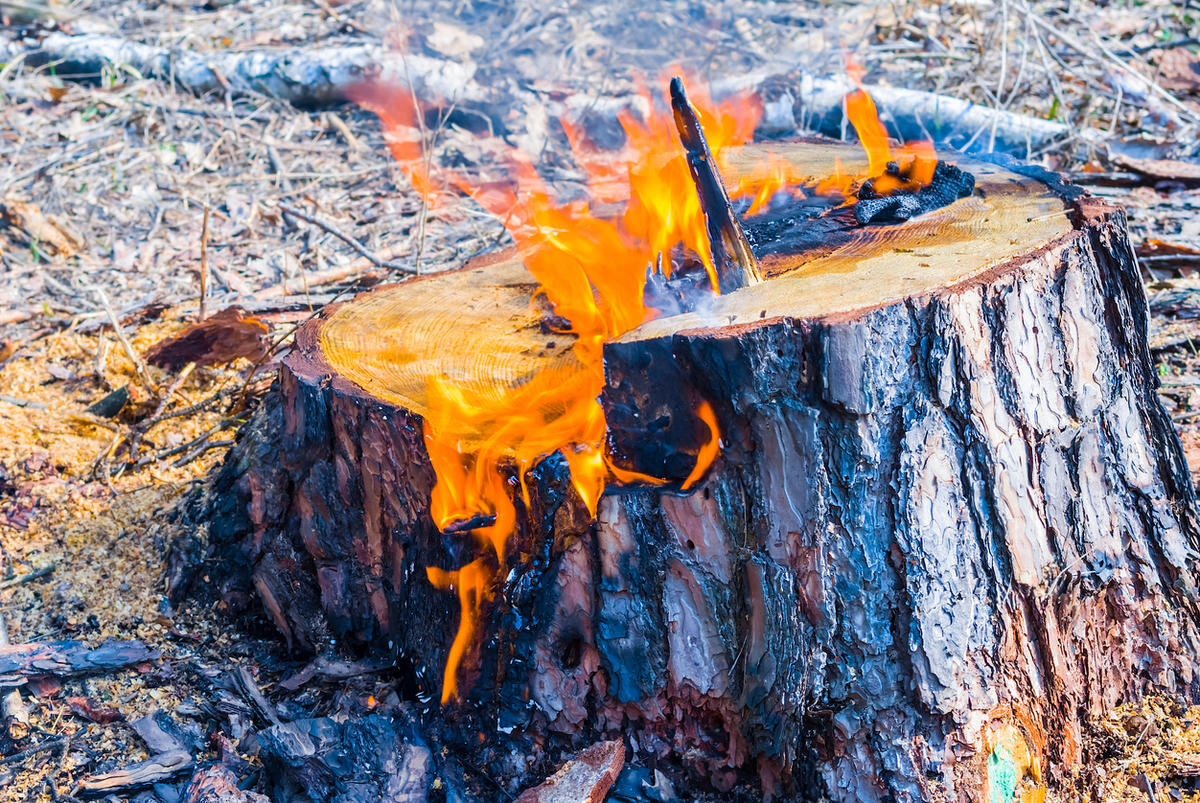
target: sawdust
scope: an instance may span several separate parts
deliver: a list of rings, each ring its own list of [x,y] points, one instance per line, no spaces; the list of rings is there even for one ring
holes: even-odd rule
[[[188,488],[220,461],[224,449],[213,449],[178,467],[170,457],[112,478],[111,486],[96,475],[97,457],[112,446],[114,432],[148,413],[157,403],[141,385],[134,365],[108,335],[64,331],[27,343],[0,371],[0,583],[0,612],[13,642],[75,638],[93,645],[107,638],[140,639],[164,654],[160,662],[109,675],[54,684],[40,697],[23,691],[32,716],[16,734],[16,750],[59,736],[69,737],[70,748],[61,754],[51,751],[22,764],[0,787],[0,800],[50,799],[50,780],[62,792],[81,777],[147,757],[144,748],[127,726],[92,724],[73,714],[65,698],[79,695],[98,705],[115,707],[128,721],[158,709],[170,712],[185,704],[196,710],[204,697],[192,697],[192,680],[175,665],[199,657],[220,655],[231,647],[225,624],[206,611],[171,612],[163,596],[163,563],[167,545],[166,514]],[[224,420],[220,405],[194,414],[168,419],[148,431],[141,446],[147,454],[196,439]],[[239,387],[247,362],[226,368],[194,370],[179,387],[171,409],[195,405],[224,387]],[[130,341],[137,353],[183,328],[187,321],[168,316],[130,331]],[[113,388],[128,386],[130,401],[114,420],[91,418],[83,411]],[[150,365],[149,376],[160,388],[171,385],[171,375]],[[97,362],[103,339],[108,341],[107,357]],[[20,578],[41,572],[45,574],[26,583]]]
[[[1097,791],[1102,801],[1144,801],[1148,799],[1147,788],[1154,791],[1156,799],[1198,803],[1200,797],[1200,706],[1183,707],[1171,699],[1152,697],[1138,703],[1121,705],[1094,727],[1097,750],[1103,750],[1107,758],[1096,771],[1099,781]]]

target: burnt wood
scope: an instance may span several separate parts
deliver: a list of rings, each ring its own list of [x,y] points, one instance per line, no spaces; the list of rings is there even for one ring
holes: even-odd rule
[[[593,522],[573,490],[561,454],[535,466],[508,565],[483,611],[482,634],[462,665],[463,703],[437,707],[441,674],[458,615],[456,601],[426,582],[424,566],[457,567],[471,559],[462,538],[439,533],[427,510],[435,478],[425,451],[420,414],[373,395],[330,368],[319,337],[335,309],[300,330],[278,380],[215,476],[180,511],[189,528],[173,549],[170,583],[174,596],[205,586],[237,610],[264,609],[294,650],[392,659],[405,694],[425,705],[422,725],[445,749],[516,795],[602,736],[626,743],[629,779],[613,788],[647,788],[659,772],[681,796],[759,799],[765,793],[846,801],[970,801],[986,797],[988,761],[996,744],[1015,744],[1034,760],[1028,774],[1051,785],[1065,782],[1087,758],[1087,722],[1118,704],[1154,691],[1196,699],[1200,644],[1195,497],[1177,437],[1156,396],[1157,378],[1147,349],[1147,306],[1122,210],[1064,191],[1065,231],[962,281],[834,314],[766,316],[624,338],[606,345],[604,404],[613,459],[644,474],[680,479],[706,434],[694,413],[699,399],[711,403],[721,430],[722,452],[709,475],[686,495],[675,485],[610,487]]]
[[[705,216],[720,292],[726,293],[762,280],[757,262],[730,202],[729,196],[718,172],[697,114],[687,98],[681,78],[675,77],[670,80],[669,89],[673,114],[682,144],[687,154],[687,161]],[[726,249],[732,265],[726,262]]]

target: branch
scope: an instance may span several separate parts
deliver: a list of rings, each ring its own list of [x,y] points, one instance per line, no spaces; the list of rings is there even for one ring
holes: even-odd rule
[[[415,274],[418,270],[413,266],[400,263],[381,260],[355,239],[339,231],[331,225],[305,213],[293,207],[280,202],[276,204],[283,213],[316,226],[346,243],[364,258],[379,267],[404,273]]]
[[[140,77],[174,81],[181,87],[195,94],[267,95],[302,107],[320,107],[348,102],[347,88],[371,78],[403,84],[412,81],[414,90],[423,96],[444,98],[447,102],[483,100],[486,92],[474,81],[474,69],[457,63],[411,54],[401,56],[376,46],[367,45],[204,52],[165,48],[101,34],[69,35],[55,32],[47,37],[31,52],[13,44],[0,44],[0,60],[10,61],[22,54],[30,66],[37,67],[53,64],[59,78],[94,79],[106,72],[125,72]]]

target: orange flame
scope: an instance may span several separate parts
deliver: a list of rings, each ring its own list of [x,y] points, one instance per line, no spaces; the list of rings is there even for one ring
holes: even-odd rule
[[[601,154],[588,147],[581,132],[567,122],[563,127],[594,202],[626,202],[619,217],[596,211],[589,202],[559,203],[527,157],[511,148],[504,154],[509,174],[506,181],[481,183],[430,163],[417,130],[418,105],[408,89],[375,84],[359,87],[355,100],[379,115],[393,157],[418,191],[433,202],[440,186],[455,186],[503,221],[553,313],[568,321],[577,366],[542,371],[520,385],[481,393],[439,378],[430,382],[424,429],[427,450],[437,477],[431,500],[431,515],[440,529],[475,525],[468,532],[487,552],[456,571],[427,568],[431,584],[458,592],[461,619],[444,668],[442,702],[459,698],[458,670],[479,630],[482,609],[507,559],[507,542],[518,526],[518,502],[529,503],[525,474],[547,455],[561,451],[569,467],[574,488],[593,517],[607,481],[661,484],[662,480],[614,466],[603,451],[606,423],[598,398],[604,386],[603,345],[657,314],[643,301],[647,269],[659,263],[666,274],[672,270],[671,253],[679,247],[698,256],[717,287],[705,220],[669,108],[660,108],[643,88],[643,116],[628,112],[618,117],[628,141],[619,154]],[[729,148],[749,141],[762,110],[756,99],[742,95],[715,105],[705,94],[693,92],[693,101],[719,168]],[[807,180],[782,159],[770,159],[737,183],[732,196],[751,199],[752,213],[764,207],[777,192]],[[695,412],[710,433],[682,487],[686,491],[700,481],[719,453],[720,434],[713,408],[705,401]]]
[[[915,191],[931,182],[937,159],[932,143],[925,141],[911,141],[901,146],[897,154],[893,154],[889,139],[874,102],[862,84],[863,69],[848,56],[846,62],[847,72],[858,89],[845,97],[846,114],[868,156],[868,167],[865,175],[852,179],[843,173],[839,164],[836,175],[819,185],[818,191],[825,192],[839,191],[850,197],[854,185],[872,178],[875,191],[884,196],[900,190]],[[893,175],[888,169],[889,163],[895,161],[897,169]]]
[[[481,606],[484,600],[490,598],[491,571],[485,564],[482,558],[477,558],[459,569],[449,572],[433,567],[426,567],[427,577],[430,583],[441,590],[453,590],[457,592],[462,613],[459,627],[451,646],[445,670],[441,700],[443,704],[453,697],[458,697],[456,670],[468,648],[474,639]]]

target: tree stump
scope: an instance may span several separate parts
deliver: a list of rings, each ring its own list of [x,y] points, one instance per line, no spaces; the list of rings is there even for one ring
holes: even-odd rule
[[[461,669],[464,700],[438,707],[442,671],[458,622],[458,601],[426,580],[426,566],[456,569],[476,556],[469,540],[439,532],[428,512],[434,477],[421,435],[428,379],[442,374],[479,387],[520,384],[535,372],[569,361],[570,338],[546,329],[529,301],[535,286],[516,253],[484,257],[460,269],[380,288],[328,309],[301,329],[271,394],[189,514],[205,538],[179,542],[171,582],[177,594],[195,563],[235,608],[260,601],[289,644],[299,650],[387,653],[432,721],[514,793],[548,774],[556,760],[603,737],[625,740],[629,764],[661,770],[680,792],[770,793],[844,801],[982,799],[1003,771],[1039,784],[1066,781],[1085,756],[1088,719],[1150,691],[1194,696],[1199,646],[1194,495],[1177,437],[1159,402],[1147,342],[1147,307],[1122,212],[1035,170],[961,159],[955,161],[977,179],[974,195],[900,225],[864,226],[837,214],[809,224],[770,216],[744,223],[766,280],[714,299],[708,309],[654,319],[605,346],[604,407],[614,463],[670,482],[662,486],[609,485],[593,521],[571,485],[562,455],[549,455],[530,472],[529,499]],[[862,163],[856,148],[827,142],[772,143],[772,151],[817,176]],[[709,432],[695,412],[703,401],[715,411],[722,449],[711,470],[687,492],[681,489]]]

